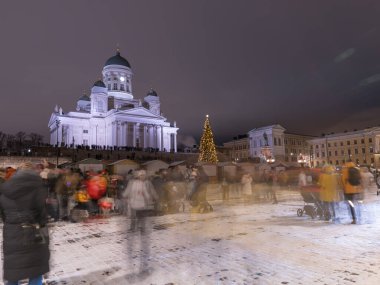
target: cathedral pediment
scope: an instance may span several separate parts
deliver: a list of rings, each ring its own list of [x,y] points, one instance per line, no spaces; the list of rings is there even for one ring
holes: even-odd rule
[[[166,118],[162,116],[157,115],[153,113],[147,109],[143,107],[136,107],[138,108],[134,108],[125,110],[119,110],[115,113],[113,114],[121,115],[121,114],[130,116],[141,117],[152,119],[162,120],[166,120]]]

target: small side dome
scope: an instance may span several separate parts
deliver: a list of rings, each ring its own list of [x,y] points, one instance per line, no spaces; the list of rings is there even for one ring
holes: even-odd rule
[[[155,90],[151,89],[150,90],[147,94],[147,96],[153,96],[158,97],[158,95]]]
[[[77,100],[80,101],[91,101],[90,97],[87,95],[83,95]]]
[[[106,88],[106,86],[102,80],[98,80],[92,85],[94,86]]]
[[[130,64],[129,63],[125,58],[121,56],[119,51],[118,50],[116,55],[111,57],[106,61],[105,66],[114,65],[120,65],[125,66],[129,68],[131,68]]]

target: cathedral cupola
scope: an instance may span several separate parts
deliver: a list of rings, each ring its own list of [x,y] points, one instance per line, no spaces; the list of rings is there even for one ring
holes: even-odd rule
[[[105,64],[102,72],[103,76],[103,80],[104,84],[108,91],[108,94],[116,98],[125,99],[133,99],[132,90],[132,72],[131,67],[128,61],[123,57],[121,55],[118,49],[116,54],[108,59]]]
[[[152,89],[150,89],[150,90],[144,98],[144,102],[143,106],[148,109],[153,113],[157,115],[160,115],[160,100],[156,91]]]

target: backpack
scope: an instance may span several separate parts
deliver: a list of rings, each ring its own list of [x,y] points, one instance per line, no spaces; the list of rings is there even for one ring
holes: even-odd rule
[[[348,183],[353,186],[357,186],[360,185],[361,181],[361,177],[359,169],[355,167],[349,167],[348,170]]]

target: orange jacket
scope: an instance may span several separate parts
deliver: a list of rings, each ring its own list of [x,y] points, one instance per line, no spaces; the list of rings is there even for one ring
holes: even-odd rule
[[[363,192],[363,187],[362,189],[361,185],[355,186],[351,185],[348,181],[348,168],[351,167],[356,167],[356,165],[352,162],[348,162],[344,164],[342,171],[342,178],[344,193],[347,194],[352,194],[359,193]]]

